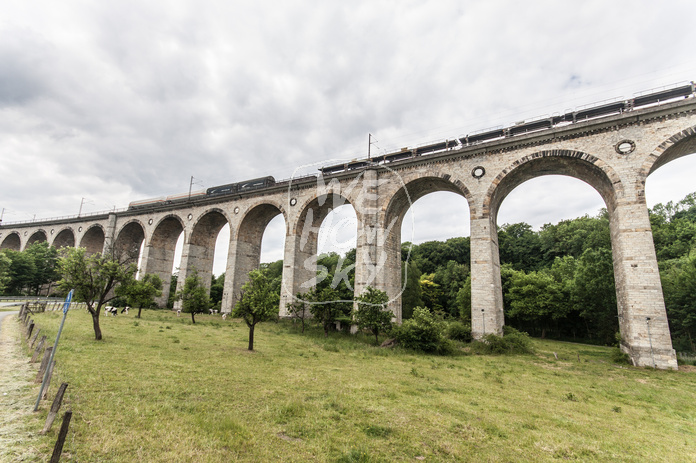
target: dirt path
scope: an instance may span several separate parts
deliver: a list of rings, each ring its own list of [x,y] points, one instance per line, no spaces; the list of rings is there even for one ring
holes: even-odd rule
[[[23,352],[20,344],[21,326],[17,321],[15,312],[2,312],[0,315],[4,315],[0,321],[0,462],[9,462],[42,461],[43,457],[35,447],[38,429],[30,429],[31,416],[35,399],[38,389],[30,380],[36,374],[34,369],[29,364],[29,358]]]

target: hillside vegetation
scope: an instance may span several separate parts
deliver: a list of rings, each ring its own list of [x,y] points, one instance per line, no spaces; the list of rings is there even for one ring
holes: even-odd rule
[[[62,410],[72,409],[74,414],[62,461],[99,462],[272,462],[517,461],[690,462],[696,454],[696,373],[657,371],[612,364],[610,348],[533,339],[534,354],[510,356],[474,355],[462,344],[454,356],[431,356],[402,350],[374,347],[374,336],[351,336],[333,332],[326,339],[317,327],[303,334],[289,323],[260,323],[256,332],[255,351],[247,351],[248,327],[239,321],[202,314],[195,322],[168,312],[145,310],[139,320],[132,314],[103,319],[104,340],[94,342],[90,316],[83,310],[70,310],[58,350],[56,373],[48,396],[52,397],[61,381],[70,383]],[[55,336],[62,312],[47,312],[33,317],[49,339]],[[59,427],[54,425],[53,431],[37,440],[39,452],[49,456]],[[31,417],[30,428],[40,431],[50,403],[44,401],[41,411]]]

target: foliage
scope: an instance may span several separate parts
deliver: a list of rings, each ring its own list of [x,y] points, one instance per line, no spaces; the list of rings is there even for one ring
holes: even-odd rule
[[[162,281],[158,274],[144,274],[140,279],[135,281],[128,285],[121,285],[116,290],[117,295],[125,298],[128,305],[139,308],[136,318],[141,318],[142,307],[151,307],[155,305],[155,298],[162,294]]]
[[[405,282],[405,286],[401,296],[402,312],[402,318],[405,319],[411,318],[413,312],[413,308],[419,306],[423,305],[421,285],[420,284],[420,278],[422,274],[414,260],[410,260],[407,262],[402,262],[402,282]]]
[[[181,301],[181,308],[182,312],[191,314],[192,323],[195,323],[195,314],[208,312],[210,304],[207,287],[203,286],[199,276],[197,270],[193,269],[184,281],[184,286],[176,295],[177,299]]]
[[[466,324],[460,321],[453,321],[448,324],[446,331],[446,336],[450,339],[457,341],[464,342],[470,342],[472,339],[471,328],[470,324]]]
[[[451,352],[452,346],[447,340],[444,335],[447,324],[425,307],[415,307],[412,319],[404,320],[401,326],[395,326],[392,331],[392,334],[397,341],[399,345],[405,348],[430,353],[446,354]]]
[[[105,303],[114,297],[114,290],[120,285],[127,286],[133,283],[137,267],[131,257],[117,254],[112,250],[104,254],[98,253],[87,256],[85,248],[66,248],[58,263],[62,278],[58,283],[59,288],[66,293],[71,289],[75,290],[73,298],[77,302],[85,302],[88,311],[92,317],[95,340],[102,340],[102,335],[99,320],[101,310]]]
[[[506,326],[504,336],[500,336],[493,334],[489,334],[483,337],[482,341],[476,341],[473,345],[474,351],[480,354],[491,354],[495,355],[508,354],[528,354],[533,352],[531,340],[528,334]]]
[[[213,308],[217,310],[220,310],[224,289],[225,273],[222,273],[219,277],[211,276],[210,297],[210,302]]]
[[[10,268],[12,262],[10,258],[5,255],[5,251],[0,251],[0,294],[5,294],[5,289],[11,281],[11,277],[9,272]]]
[[[696,352],[696,296],[696,250],[689,255],[669,263],[661,273],[668,318],[675,349],[682,351]]]
[[[308,300],[309,296],[308,293],[298,293],[296,296],[294,301],[286,305],[287,310],[293,320],[299,320],[301,324],[301,332],[304,333],[305,331],[306,322],[310,314],[310,309],[309,311],[310,303]]]
[[[388,332],[392,326],[392,312],[387,309],[387,303],[389,299],[386,292],[368,286],[362,294],[355,298],[357,305],[357,310],[354,311],[354,318],[360,330],[369,330],[375,337],[375,343],[379,344],[378,334]]]
[[[260,322],[270,320],[278,317],[279,305],[279,295],[274,285],[274,279],[268,276],[272,276],[271,271],[267,269],[254,270],[249,273],[249,280],[243,285],[239,300],[233,309],[232,316],[243,318],[249,329],[248,346],[248,350],[253,350],[254,338],[254,332],[256,324]]]
[[[178,279],[178,272],[171,275],[169,291],[168,299],[166,305],[167,308],[172,309],[176,300],[176,294]]]
[[[346,303],[341,301],[339,291],[329,286],[322,289],[316,288],[307,293],[308,300],[311,302],[310,309],[314,322],[323,327],[325,337],[327,337],[329,332],[337,321],[345,320],[349,320],[351,307]]]

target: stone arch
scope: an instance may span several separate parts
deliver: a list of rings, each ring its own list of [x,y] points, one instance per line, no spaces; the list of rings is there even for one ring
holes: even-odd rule
[[[16,251],[20,251],[21,247],[21,238],[19,232],[10,232],[2,241],[0,244],[0,250],[8,249]]]
[[[617,200],[623,197],[623,185],[617,173],[601,159],[586,153],[571,150],[557,149],[537,152],[519,159],[503,170],[493,179],[484,199],[479,217],[490,217],[496,223],[498,210],[506,196],[519,185],[534,178],[546,175],[563,175],[573,177],[583,181],[593,187],[603,199],[610,212],[615,208]]]
[[[114,243],[114,250],[121,261],[137,262],[140,254],[140,249],[142,244],[145,239],[145,226],[140,220],[134,219],[123,225],[117,233]]]
[[[190,229],[190,233],[185,238],[182,253],[182,260],[177,284],[178,288],[182,288],[186,278],[195,271],[200,279],[201,284],[208,290],[210,289],[213,268],[216,239],[223,226],[230,223],[229,218],[223,210],[218,208],[212,208],[205,211],[198,216]]]
[[[451,174],[439,173],[434,175],[420,176],[416,174],[407,176],[403,181],[404,184],[394,191],[386,203],[387,205],[379,222],[383,233],[381,246],[382,258],[378,254],[376,259],[377,263],[384,261],[384,269],[382,281],[377,282],[381,289],[387,292],[390,300],[390,308],[400,323],[402,314],[401,297],[405,283],[402,279],[401,270],[401,231],[403,219],[414,202],[430,193],[445,191],[454,193],[463,197],[469,205],[470,213],[473,209],[473,198],[471,192],[460,179],[452,178]]]
[[[29,238],[26,243],[25,248],[33,244],[40,242],[47,242],[48,240],[48,236],[46,232],[42,229],[40,229],[33,233]]]
[[[283,277],[281,289],[280,311],[281,315],[286,315],[286,304],[292,302],[297,294],[306,292],[315,286],[317,273],[317,259],[319,230],[324,220],[335,208],[349,204],[355,212],[360,224],[361,218],[361,211],[356,208],[351,194],[344,194],[330,183],[325,189],[318,188],[316,193],[306,198],[302,203],[297,205],[299,212],[290,224],[286,222],[287,234],[285,243]]]
[[[270,222],[278,215],[282,215],[285,221],[286,234],[288,227],[288,218],[283,206],[272,202],[262,202],[249,207],[244,213],[236,230],[231,231],[230,246],[223,298],[223,305],[227,311],[235,304],[239,297],[243,285],[248,279],[249,272],[260,268],[261,248],[264,231]]]
[[[663,142],[657,147],[646,157],[641,166],[639,181],[635,184],[639,191],[637,192],[639,197],[644,197],[645,183],[647,177],[661,167],[674,160],[690,154],[696,153],[696,125],[673,135]]]
[[[623,185],[617,173],[603,161],[589,154],[570,150],[552,150],[538,152],[521,158],[499,173],[492,181],[483,202],[481,215],[471,221],[476,222],[477,235],[475,240],[472,226],[472,330],[475,338],[489,332],[492,325],[498,334],[502,334],[504,320],[497,231],[497,215],[501,203],[512,190],[530,179],[546,175],[563,175],[573,177],[585,182],[596,190],[605,202],[609,215],[619,317],[620,323],[625,309],[621,301],[627,298],[627,284],[621,283],[626,279],[622,261],[626,252],[620,223],[626,216]],[[484,262],[475,275],[474,271],[474,259]],[[626,333],[626,329],[621,326],[622,335]],[[473,248],[474,244],[480,248],[476,252]]]
[[[58,232],[58,233],[53,240],[52,246],[56,248],[69,247],[75,247],[75,234],[71,228],[66,228]]]
[[[141,275],[146,273],[157,274],[160,278],[162,282],[162,294],[156,301],[158,305],[162,307],[166,305],[170,292],[177,288],[171,288],[171,279],[176,251],[176,245],[181,234],[184,233],[185,227],[183,220],[177,214],[169,214],[158,221],[155,225],[149,239],[146,243],[143,253]]]
[[[106,237],[104,229],[100,224],[95,224],[88,228],[85,232],[80,241],[79,247],[85,248],[87,256],[97,253],[103,252]]]

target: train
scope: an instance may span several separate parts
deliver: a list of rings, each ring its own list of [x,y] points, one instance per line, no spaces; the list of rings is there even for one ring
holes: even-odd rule
[[[414,148],[402,148],[398,151],[378,156],[374,156],[369,159],[355,159],[349,162],[320,167],[320,172],[325,175],[358,169],[369,165],[384,164],[433,153],[439,153],[492,141],[518,136],[567,125],[597,118],[621,114],[641,108],[655,105],[679,99],[687,98],[696,96],[696,84],[691,81],[688,85],[684,85],[658,91],[650,91],[638,94],[631,99],[619,99],[583,107],[562,114],[523,121],[507,127],[501,126],[482,130],[460,137]]]
[[[631,99],[620,99],[582,107],[557,115],[526,120],[507,127],[501,126],[482,130],[463,136],[413,148],[402,148],[398,151],[363,159],[354,159],[348,162],[318,168],[321,175],[329,175],[363,168],[374,165],[386,164],[419,156],[445,152],[496,140],[518,136],[559,127],[597,118],[621,114],[642,108],[690,97],[696,97],[696,84],[691,82],[687,85],[683,85],[657,91],[650,91],[637,94]],[[277,183],[272,175],[254,179],[212,187],[204,190],[130,202],[128,210],[134,210],[190,201],[196,199],[234,194],[240,194],[274,186],[280,186],[297,183],[302,183],[316,179],[316,174]]]
[[[189,193],[182,193],[160,197],[134,201],[129,204],[128,210],[134,210],[174,204],[209,197],[224,195],[245,193],[277,184],[273,176],[268,176],[264,177],[223,185],[213,187],[203,190],[193,191]]]

